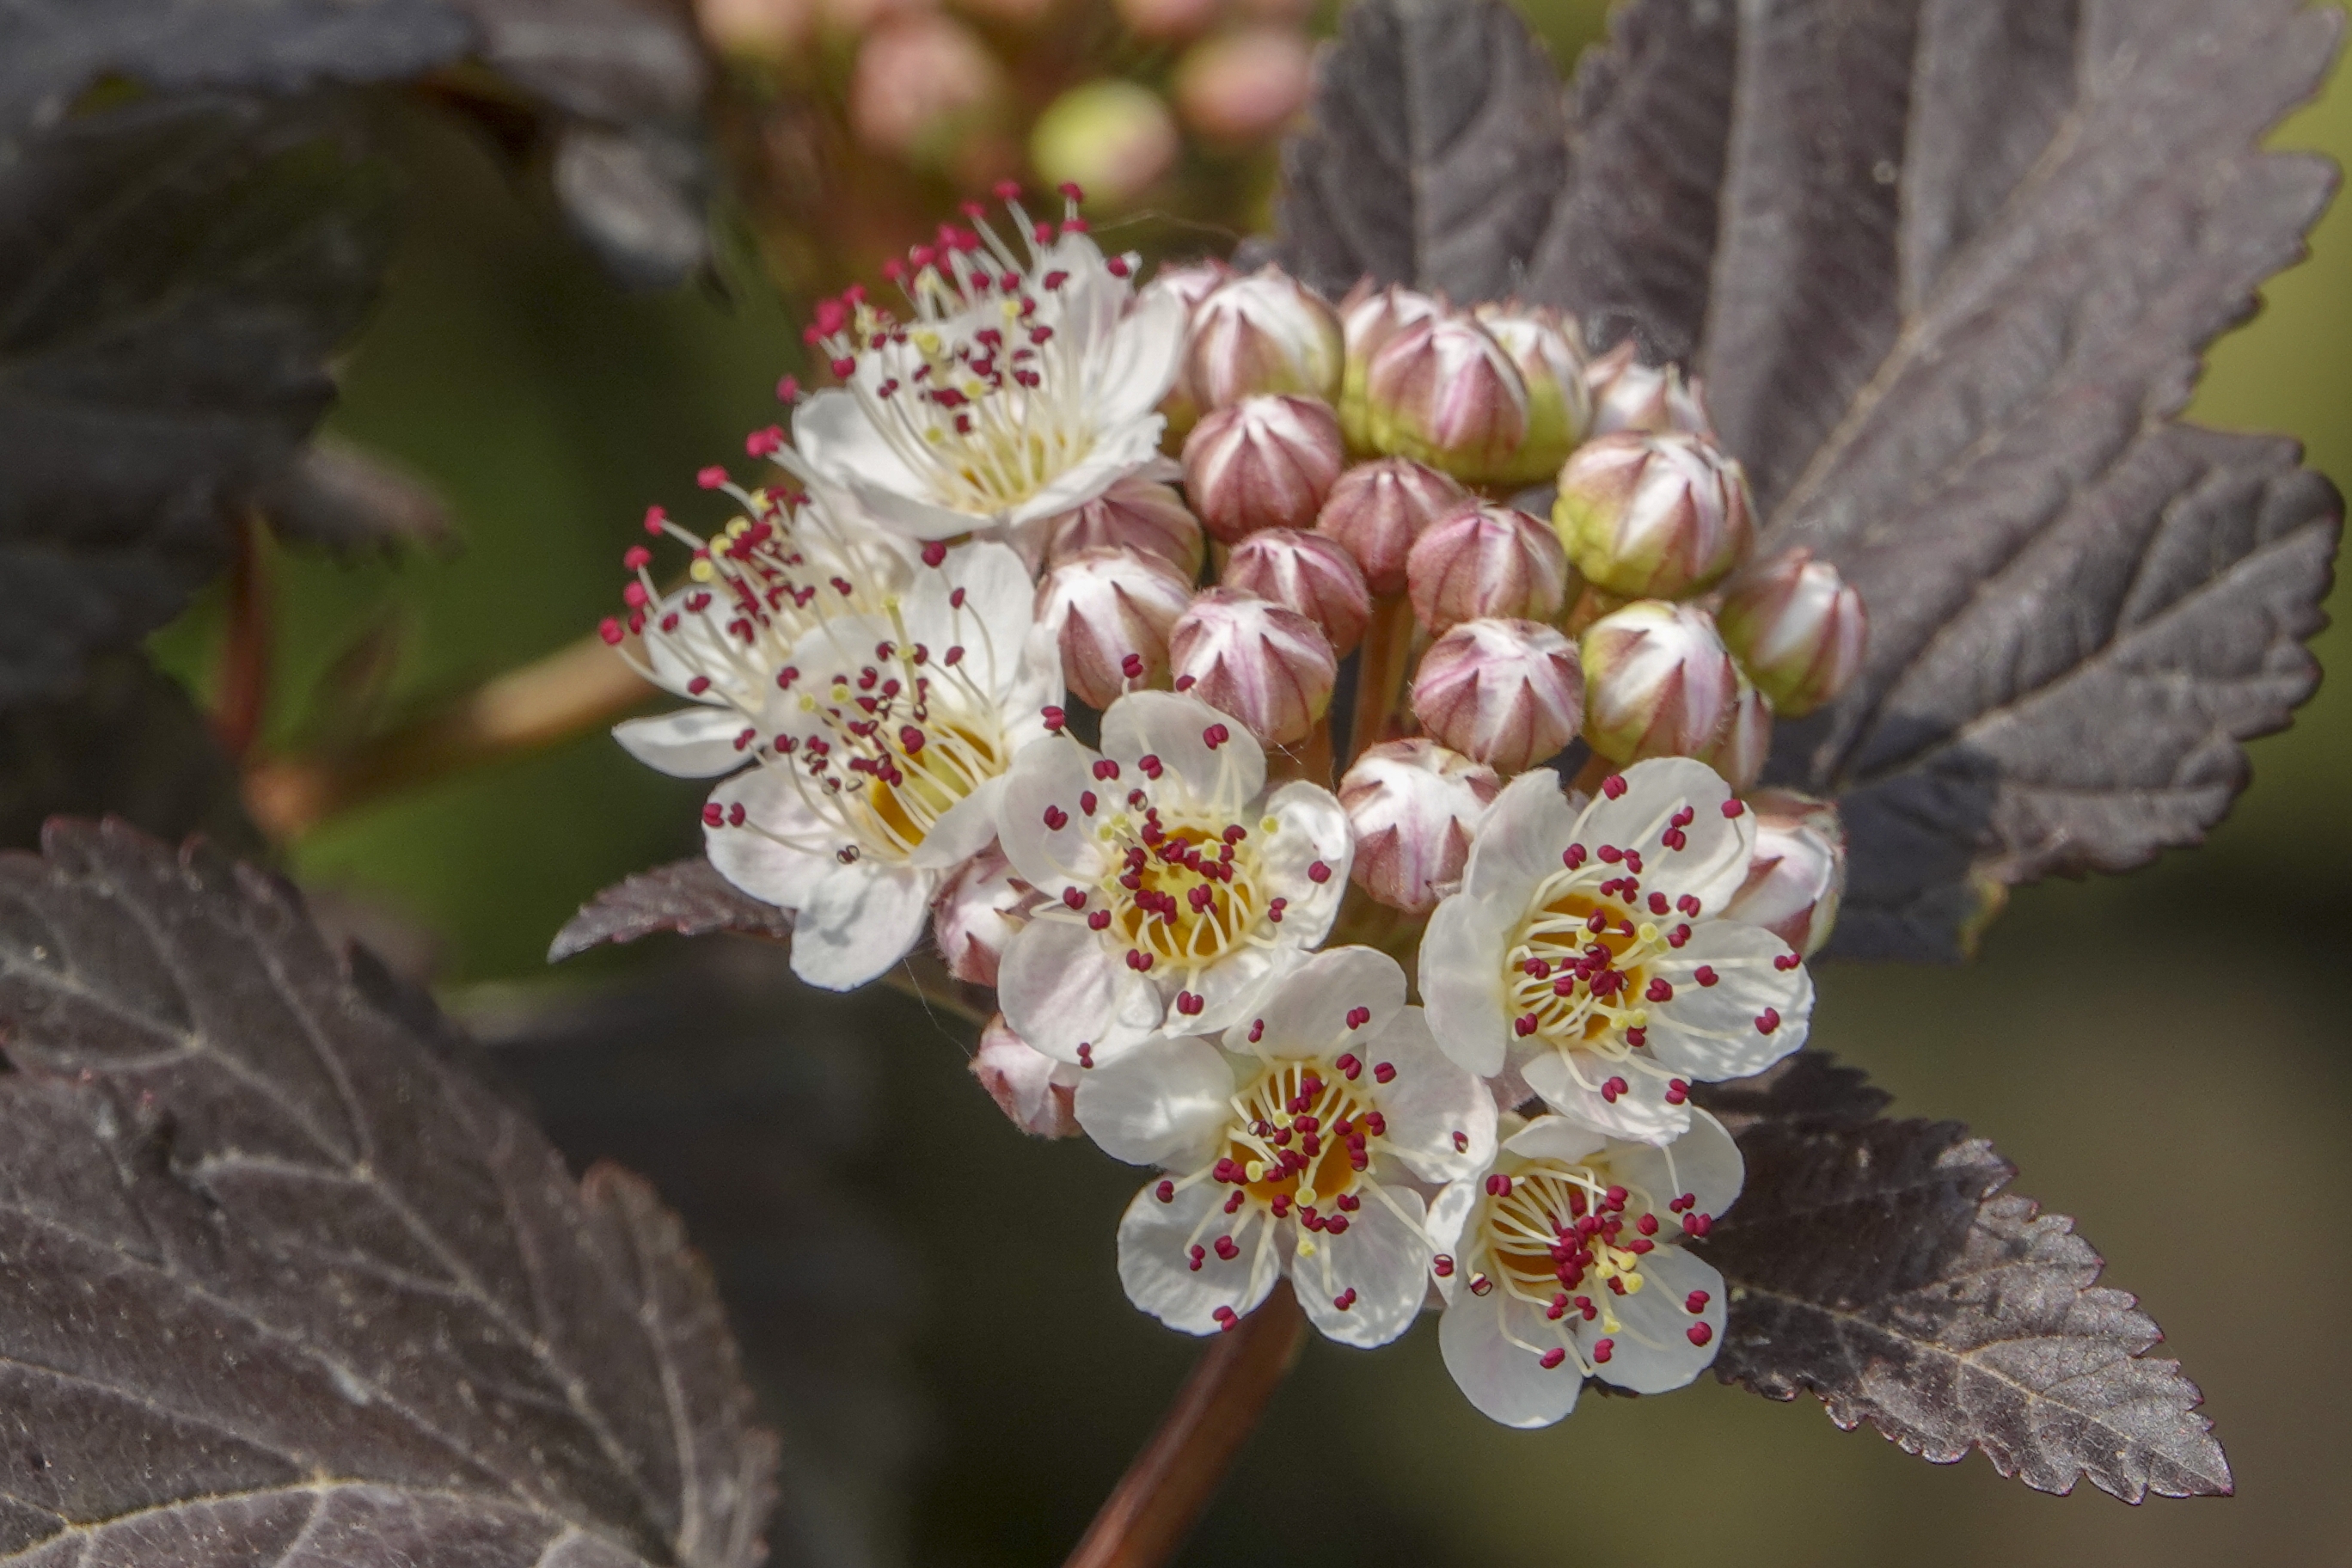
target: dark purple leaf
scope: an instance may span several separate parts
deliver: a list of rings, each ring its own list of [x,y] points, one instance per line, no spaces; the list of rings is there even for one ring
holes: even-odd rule
[[[337,440],[323,437],[310,444],[255,499],[276,535],[286,542],[312,546],[349,557],[385,553],[403,549],[437,549],[449,543],[450,523],[446,506],[426,480],[389,461]]]
[[[1693,1086],[1693,1100],[1709,1110],[1737,1136],[1768,1121],[1779,1127],[1830,1130],[1857,1126],[1873,1121],[1891,1103],[1892,1096],[1870,1083],[1862,1069],[1840,1065],[1826,1052],[1804,1048],[1751,1078]]]
[[[624,943],[666,931],[690,936],[731,931],[779,939],[789,937],[793,927],[790,912],[761,901],[737,889],[700,856],[637,873],[598,893],[554,938],[548,959],[556,963],[603,943]]]
[[[0,1011],[14,1073],[1,1078],[0,1365],[15,1458],[0,1524],[0,1561],[147,1568],[198,1563],[338,1565],[750,1568],[769,1498],[773,1443],[752,1426],[732,1344],[705,1270],[646,1185],[611,1166],[576,1184],[537,1129],[470,1070],[471,1044],[372,964],[345,968],[284,884],[199,850],[178,856],[121,826],[57,825],[45,857],[0,857]]]
[[[1729,1286],[1729,1316],[1716,1373],[1777,1400],[1812,1392],[1843,1429],[1867,1421],[1908,1452],[1945,1464],[1979,1448],[2000,1472],[2043,1491],[2068,1492],[2081,1477],[2119,1499],[2227,1494],[2233,1489],[2226,1460],[2198,1405],[2202,1396],[2174,1363],[2145,1355],[2163,1336],[2129,1294],[2096,1285],[2104,1263],[2062,1215],[2040,1215],[2033,1201],[2004,1192],[2014,1168],[1957,1123],[1852,1119],[1842,1106],[1811,1118],[1798,1103],[1740,1131],[1748,1185],[1702,1248]]]
[[[1344,13],[1340,41],[1319,60],[1313,125],[1286,146],[1279,258],[1291,271],[1336,298],[1364,277],[1442,290],[1465,302],[1514,293],[1558,194],[1565,163],[1559,80],[1542,47],[1514,12],[1496,0],[1361,0]]]

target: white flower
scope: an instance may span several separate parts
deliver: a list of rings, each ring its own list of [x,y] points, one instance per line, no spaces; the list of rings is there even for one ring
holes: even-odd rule
[[[792,422],[798,459],[820,483],[840,488],[882,525],[916,538],[940,539],[989,527],[1016,528],[1078,508],[1131,472],[1169,472],[1157,449],[1165,420],[1155,411],[1178,369],[1187,316],[1181,300],[1166,292],[1134,296],[1131,257],[1105,258],[1085,233],[1073,199],[1063,225],[1034,224],[1008,198],[1013,239],[976,220],[973,229],[942,229],[941,243],[911,252],[911,267],[886,269],[904,288],[911,315],[903,320],[867,302],[861,289],[820,305],[810,332],[844,385],[807,397]]]
[[[1496,1113],[1490,1091],[1436,1048],[1420,1009],[1405,1005],[1405,977],[1393,960],[1370,948],[1341,948],[1315,955],[1217,1044],[1200,1038],[1162,1039],[1080,1075],[1075,1107],[1080,1127],[1114,1157],[1169,1172],[1133,1199],[1119,1226],[1119,1274],[1131,1301],[1173,1328],[1198,1335],[1230,1328],[1262,1301],[1286,1268],[1308,1319],[1332,1340],[1366,1348],[1388,1342],[1409,1327],[1426,1299],[1433,1250],[1423,1229],[1424,1200],[1406,1181],[1451,1182],[1482,1170],[1494,1156]]]
[[[1014,1030],[1057,1060],[1097,1065],[1156,1036],[1215,1032],[1246,1016],[1265,984],[1296,966],[1328,931],[1349,877],[1350,837],[1344,812],[1330,792],[1296,781],[1266,791],[1265,752],[1238,722],[1191,697],[1146,690],[1121,698],[1103,714],[1099,755],[1065,736],[1033,743],[1016,757],[1003,795],[997,833],[1016,872],[1048,900],[1004,951],[998,999]]]
[[[1456,1061],[1485,1077],[1517,1063],[1529,1087],[1555,1110],[1611,1135],[1663,1144],[1689,1127],[1688,1082],[1750,1076],[1801,1046],[1808,1029],[1813,990],[1801,956],[1770,931],[1721,916],[1747,876],[1755,840],[1751,815],[1710,768],[1685,758],[1642,762],[1609,780],[1580,816],[1548,769],[1524,773],[1503,790],[1480,826],[1459,891],[1437,906],[1420,946],[1419,980],[1436,1037]]]
[[[1507,1120],[1495,1164],[1451,1183],[1431,1205],[1427,1226],[1445,1310],[1440,1331],[1443,1356],[1459,1388],[1483,1414],[1507,1426],[1535,1428],[1568,1415],[1587,1375],[1645,1394],[1689,1384],[1717,1353],[1725,1312],[1724,1284],[1717,1271],[1677,1245],[1685,1236],[1702,1236],[1739,1193],[1745,1171],[1738,1149],[1719,1123],[1701,1110],[1683,1135],[1664,1147],[1612,1139],[1559,1116]]]

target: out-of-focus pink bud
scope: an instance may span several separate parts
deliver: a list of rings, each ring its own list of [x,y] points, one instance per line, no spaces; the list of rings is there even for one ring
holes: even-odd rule
[[[1744,570],[1727,583],[1717,617],[1725,640],[1752,679],[1771,700],[1777,711],[1790,718],[1808,713],[1837,699],[1859,670],[1867,644],[1867,613],[1858,592],[1844,582],[1833,565],[1797,548]]]
[[[1747,879],[1724,911],[1728,917],[1764,927],[1809,957],[1831,936],[1846,882],[1846,844],[1839,813],[1833,804],[1787,792],[1759,791],[1745,797],[1755,819],[1756,843]]]
[[[1338,659],[1323,632],[1310,620],[1290,609],[1242,591],[1221,587],[1202,592],[1171,633],[1170,649],[1175,686],[1237,720],[1261,741],[1284,746],[1306,738],[1327,711],[1336,679]]]
[[[1061,1138],[1075,1136],[1080,1131],[1074,1111],[1075,1092],[1080,1069],[1047,1058],[1012,1031],[1000,1013],[990,1020],[969,1067],[972,1074],[1017,1128],[1034,1136]]]
[[[1328,401],[1338,395],[1345,361],[1339,317],[1331,306],[1276,267],[1269,266],[1255,273],[1233,279],[1205,297],[1193,310],[1181,374],[1202,408],[1224,407],[1256,394],[1297,394]]]
[[[1316,522],[1316,531],[1345,546],[1357,561],[1372,592],[1386,597],[1405,592],[1407,585],[1410,549],[1430,524],[1467,500],[1469,492],[1451,477],[1408,458],[1391,458],[1360,465],[1344,472],[1334,486]]]
[[[957,128],[997,101],[1004,89],[999,66],[977,35],[962,22],[935,12],[894,17],[867,35],[859,47],[849,90],[850,121],[860,142],[873,150],[898,158],[938,158],[949,153]]]
[[[1339,798],[1353,827],[1356,847],[1351,877],[1376,902],[1412,913],[1427,913],[1462,877],[1475,827],[1502,786],[1499,775],[1491,768],[1423,738],[1380,743],[1362,752],[1340,782]]]
[[[1122,20],[1137,34],[1147,38],[1161,40],[1186,38],[1205,30],[1216,18],[1221,0],[1117,0],[1117,8]]]
[[[1339,474],[1345,458],[1336,417],[1328,404],[1303,396],[1253,396],[1205,415],[1184,443],[1182,459],[1187,493],[1199,518],[1216,539],[1231,544],[1264,528],[1307,528],[1311,524]]]
[[[1131,475],[1118,481],[1096,500],[1050,521],[1043,548],[1044,562],[1050,566],[1088,550],[1109,548],[1156,555],[1170,562],[1190,580],[1198,576],[1206,544],[1198,521],[1170,485]]]
[[[1686,384],[1679,366],[1648,366],[1639,362],[1634,342],[1629,339],[1589,363],[1585,373],[1593,409],[1590,431],[1595,436],[1622,432],[1713,435],[1701,388],[1695,382]]]
[[[1373,450],[1366,401],[1369,370],[1372,358],[1404,328],[1440,314],[1444,307],[1433,297],[1396,286],[1375,289],[1368,279],[1359,282],[1343,300],[1339,308],[1347,361],[1339,411],[1349,447],[1359,451]]]
[[[1739,564],[1752,545],[1754,530],[1747,479],[1739,465],[1706,438],[1685,435],[1620,434],[1594,439],[1577,449],[1560,470],[1553,520],[1560,539],[1585,579],[1610,592],[1636,596],[1677,597],[1701,591]]]
[[[1584,634],[1581,651],[1586,687],[1585,736],[1597,752],[1619,763],[1667,755],[1706,757],[1717,743],[1739,698],[1741,679],[1708,612],[1697,606],[1643,599],[1598,619]]]
[[[1249,593],[1293,610],[1315,623],[1324,633],[1337,655],[1344,657],[1359,644],[1371,616],[1371,597],[1355,559],[1344,547],[1318,534],[1289,530],[1266,530],[1252,535],[1232,549],[1221,579],[1223,585]]]
[[[1039,584],[1035,604],[1035,624],[1056,642],[1067,687],[1088,705],[1102,709],[1126,691],[1156,681],[1169,670],[1169,636],[1192,599],[1192,577],[1160,556],[1111,548],[1084,551],[1057,563]]]
[[[1003,948],[1043,903],[1043,896],[1016,878],[1009,862],[994,843],[965,863],[949,879],[933,904],[934,941],[950,973],[961,981],[994,987]]]
[[[1460,622],[1492,617],[1550,620],[1564,605],[1568,582],[1567,562],[1554,531],[1538,520],[1501,503],[1474,500],[1433,521],[1408,552],[1408,585],[1415,616],[1425,629],[1437,634]]]
[[[1176,67],[1172,85],[1179,110],[1187,124],[1209,142],[1240,145],[1271,136],[1304,107],[1313,87],[1311,46],[1299,27],[1262,25],[1244,26],[1193,45]]]
[[[815,19],[813,0],[697,0],[695,10],[701,29],[713,45],[724,52],[769,60],[782,56],[804,38]]]
[[[1365,411],[1370,445],[1378,451],[1411,457],[1474,483],[1501,480],[1528,435],[1528,389],[1510,356],[1486,331],[1466,314],[1448,313],[1421,321],[1396,332],[1370,362],[1366,375]]]
[[[1413,712],[1428,732],[1451,748],[1507,773],[1518,773],[1558,753],[1578,734],[1584,704],[1583,679],[1576,649],[1556,628],[1517,618],[1464,621],[1438,638],[1424,654],[1414,679],[1412,696]]]
[[[1773,721],[1772,709],[1761,692],[1743,676],[1729,712],[1712,746],[1698,756],[1728,782],[1736,793],[1753,785],[1761,773],[1769,750]]]
[[[1575,446],[1586,437],[1591,420],[1591,399],[1576,321],[1551,308],[1527,306],[1514,302],[1481,304],[1475,309],[1475,319],[1502,347],[1519,372],[1528,394],[1526,433],[1516,453],[1486,479],[1498,485],[1523,486],[1549,482]]]
[[[1094,200],[1122,203],[1139,195],[1171,170],[1181,150],[1181,135],[1167,105],[1147,87],[1123,79],[1106,78],[1072,87],[1045,107],[1033,125],[1029,139],[1030,160],[1041,179],[1051,184],[1078,184]]]

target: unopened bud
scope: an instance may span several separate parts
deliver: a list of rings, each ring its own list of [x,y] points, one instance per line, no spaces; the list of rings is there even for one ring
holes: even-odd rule
[[[1345,657],[1360,640],[1371,616],[1371,597],[1357,562],[1344,547],[1318,534],[1289,530],[1268,530],[1254,534],[1233,548],[1222,575],[1222,584],[1250,593],[1295,611],[1318,625],[1339,657]]]
[[[1065,683],[1080,700],[1096,708],[1106,708],[1123,692],[1158,680],[1169,671],[1169,635],[1192,599],[1192,578],[1160,556],[1108,548],[1084,551],[1055,564],[1037,587],[1034,622],[1059,649]]]
[[[1830,563],[1813,559],[1810,552],[1797,548],[1744,570],[1727,583],[1717,619],[1726,641],[1751,678],[1771,700],[1777,711],[1790,718],[1808,713],[1838,698],[1858,672],[1867,643],[1867,614],[1861,597]]]
[[[1304,616],[1255,595],[1228,588],[1213,588],[1200,594],[1171,632],[1170,650],[1176,687],[1235,719],[1268,744],[1286,745],[1308,736],[1328,709],[1337,674],[1337,658],[1321,630]]]
[[[1188,322],[1202,300],[1236,275],[1225,262],[1213,258],[1205,258],[1159,268],[1142,291],[1145,296],[1168,295],[1181,304]],[[1180,358],[1179,369],[1159,409],[1168,421],[1168,435],[1178,441],[1198,420],[1203,407],[1191,385]]]
[[[1509,303],[1479,304],[1473,314],[1512,360],[1527,390],[1527,429],[1517,451],[1496,471],[1485,477],[1491,483],[1516,487],[1549,482],[1572,449],[1586,437],[1591,420],[1591,405],[1576,322],[1554,309]]]
[[[1292,25],[1247,25],[1220,32],[1192,46],[1176,65],[1171,84],[1179,110],[1189,127],[1207,142],[1231,148],[1272,138],[1305,106],[1313,90],[1313,46],[1301,26]]]
[[[1755,822],[1755,846],[1746,881],[1724,910],[1728,917],[1771,931],[1807,957],[1820,949],[1832,933],[1845,885],[1845,837],[1835,805],[1789,792],[1760,790],[1745,797]]]
[[[1557,536],[1543,522],[1504,504],[1482,500],[1467,502],[1433,522],[1415,542],[1408,555],[1408,586],[1415,616],[1425,629],[1437,634],[1460,622],[1485,617],[1550,620],[1564,605],[1568,583],[1568,564]]]
[[[1773,721],[1772,708],[1754,684],[1742,676],[1728,714],[1712,746],[1697,755],[1729,784],[1735,792],[1748,788],[1760,777],[1769,749]]]
[[[1382,742],[1363,752],[1342,779],[1339,795],[1353,828],[1356,848],[1350,876],[1376,902],[1412,913],[1427,913],[1461,879],[1476,826],[1502,787],[1495,770],[1424,738]]]
[[[1648,366],[1639,362],[1634,342],[1630,338],[1587,365],[1586,379],[1593,408],[1590,434],[1597,436],[1621,432],[1713,434],[1701,390],[1696,383],[1686,384],[1679,366]]]
[[[1168,173],[1181,153],[1182,138],[1172,113],[1160,96],[1139,83],[1112,76],[1069,87],[1039,113],[1029,132],[1030,163],[1041,178],[1052,184],[1076,184],[1097,200],[1119,203],[1139,195]]]
[[[1581,651],[1586,687],[1586,738],[1597,752],[1620,763],[1664,755],[1703,756],[1716,744],[1739,696],[1740,679],[1707,611],[1697,607],[1643,599],[1604,616],[1585,632]]]
[[[1330,402],[1338,396],[1345,361],[1339,318],[1330,305],[1275,266],[1232,279],[1206,297],[1193,310],[1181,374],[1203,409],[1227,406],[1255,394],[1297,394]]]
[[[1370,445],[1381,452],[1414,458],[1474,483],[1499,479],[1519,450],[1528,432],[1529,401],[1526,383],[1502,345],[1470,316],[1447,312],[1400,330],[1371,360],[1366,373],[1365,412]]]
[[[969,1069],[1009,1119],[1021,1130],[1034,1136],[1059,1138],[1075,1136],[1080,1131],[1074,1113],[1074,1095],[1081,1069],[1046,1057],[1013,1032],[1000,1013],[985,1027]]]
[[[1206,545],[1200,523],[1171,486],[1131,475],[1118,480],[1095,500],[1050,521],[1044,548],[1044,561],[1050,566],[1088,550],[1111,548],[1160,556],[1192,579],[1198,575]]]
[[[1397,286],[1375,289],[1367,278],[1349,291],[1339,306],[1346,362],[1339,408],[1342,426],[1350,447],[1360,452],[1372,449],[1366,400],[1369,366],[1379,352],[1404,328],[1439,314],[1444,308],[1435,298]]]
[[[1584,704],[1584,689],[1577,649],[1555,628],[1526,619],[1482,619],[1463,622],[1438,638],[1423,655],[1412,686],[1412,707],[1425,731],[1449,747],[1507,773],[1520,772],[1559,752],[1578,734]]]
[[[1468,493],[1454,479],[1406,458],[1387,458],[1349,468],[1337,480],[1318,518],[1315,531],[1344,545],[1357,561],[1372,593],[1385,597],[1402,594],[1407,589],[1409,552],[1430,524],[1468,499]]]
[[[1003,949],[1043,902],[1043,896],[1015,877],[1008,860],[994,843],[965,863],[947,881],[933,905],[933,938],[950,973],[957,979],[979,985],[995,986]]]
[[[1578,449],[1560,470],[1552,519],[1563,543],[1586,580],[1612,593],[1648,597],[1679,597],[1703,590],[1740,563],[1752,545],[1754,530],[1747,480],[1739,464],[1703,437],[1682,435],[1621,434],[1594,439]]]
[[[1232,544],[1262,528],[1305,528],[1309,527],[1345,464],[1338,423],[1328,405],[1302,396],[1254,396],[1206,415],[1184,443],[1182,459],[1188,497],[1210,534]]]

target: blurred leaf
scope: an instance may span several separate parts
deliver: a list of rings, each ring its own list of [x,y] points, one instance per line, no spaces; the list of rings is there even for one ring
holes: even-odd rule
[[[665,931],[692,936],[731,931],[779,939],[789,937],[793,929],[790,912],[756,900],[735,887],[704,858],[697,856],[631,876],[599,893],[555,935],[548,957],[553,963],[604,943],[625,943]]]
[[[2130,1294],[2095,1285],[2104,1263],[2062,1215],[2040,1215],[2032,1200],[2003,1193],[2014,1168],[1958,1124],[1864,1118],[1856,1081],[1822,1061],[1788,1075],[1770,1113],[1748,1122],[1738,1134],[1748,1170],[1744,1192],[1701,1247],[1731,1291],[1717,1376],[1778,1400],[1815,1393],[1837,1426],[1849,1430],[1866,1420],[1908,1452],[1948,1464],[1979,1447],[2000,1471],[2042,1491],[2067,1493],[2083,1476],[2115,1497],[2226,1495],[2233,1489],[2226,1459],[2197,1407],[2202,1395],[2172,1362],[2144,1357],[2163,1336]]]
[[[574,123],[559,135],[552,169],[554,190],[575,233],[624,287],[657,289],[689,277],[709,255],[709,227],[702,207],[704,172],[700,150],[688,138],[648,126],[618,130]]]
[[[314,106],[272,109],[236,100],[145,102],[25,136],[0,167],[0,562],[17,607],[0,632],[0,704],[69,689],[89,653],[129,644],[167,620],[226,562],[229,526],[252,493],[289,460],[333,394],[325,361],[361,320],[393,242],[385,184],[355,158],[336,120]]]
[[[516,1565],[751,1565],[771,1493],[773,1443],[751,1425],[735,1353],[707,1275],[647,1187],[613,1166],[575,1185],[539,1131],[468,1069],[473,1046],[368,961],[340,964],[286,886],[202,851],[179,856],[121,826],[59,825],[45,858],[0,858],[0,1005],[15,1072],[0,1079],[9,1134],[0,1152],[0,1377],[25,1447],[0,1512],[5,1560],[151,1564]]]
[[[279,540],[312,546],[352,557],[406,548],[436,548],[448,543],[450,524],[446,507],[426,481],[390,462],[340,441],[323,437],[305,447],[256,500]]]
[[[1340,42],[1319,61],[1311,126],[1285,148],[1278,258],[1291,271],[1336,298],[1362,278],[1442,290],[1465,302],[1513,293],[1559,190],[1565,164],[1559,81],[1552,64],[1515,12],[1495,0],[1361,0],[1344,12]]]
[[[37,846],[43,824],[52,816],[120,816],[143,830],[175,840],[199,832],[231,853],[258,858],[265,850],[260,836],[243,811],[238,774],[183,688],[136,650],[123,650],[93,659],[81,686],[61,697],[0,709],[0,846],[26,849]]]

